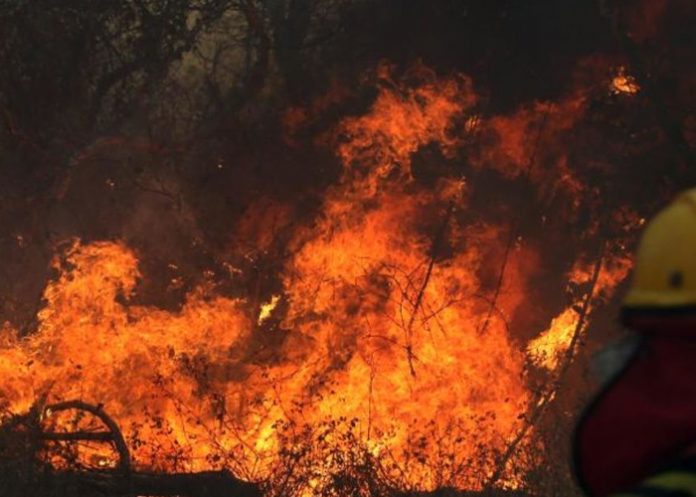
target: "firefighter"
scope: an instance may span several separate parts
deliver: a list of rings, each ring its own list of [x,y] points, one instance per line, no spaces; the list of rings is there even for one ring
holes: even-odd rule
[[[621,322],[639,336],[639,345],[621,370],[603,389],[583,414],[575,434],[574,449],[575,471],[581,485],[587,494],[593,497],[639,497],[696,497],[696,188],[683,193],[648,224],[639,245],[631,287],[622,305]]]

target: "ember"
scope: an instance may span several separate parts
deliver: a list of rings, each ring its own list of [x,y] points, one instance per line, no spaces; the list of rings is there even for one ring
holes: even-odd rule
[[[611,85],[611,89],[613,93],[636,94],[640,89],[640,87],[632,76],[626,74],[626,69],[622,65],[618,70],[616,76],[612,80]]]

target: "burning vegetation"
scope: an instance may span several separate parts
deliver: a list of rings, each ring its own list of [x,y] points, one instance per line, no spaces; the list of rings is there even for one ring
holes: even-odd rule
[[[169,54],[166,70],[156,72],[146,53],[133,53],[133,71],[118,78],[94,61],[93,81],[84,87],[94,106],[66,103],[79,117],[93,112],[73,143],[50,123],[39,124],[4,99],[7,130],[1,149],[33,165],[30,173],[13,171],[16,186],[3,189],[5,218],[35,207],[38,219],[26,215],[3,232],[7,265],[0,334],[0,471],[24,491],[42,474],[42,492],[125,495],[402,496],[451,493],[574,493],[563,457],[574,414],[593,386],[582,376],[590,350],[618,335],[609,318],[618,291],[631,270],[630,250],[645,216],[670,190],[666,172],[645,167],[646,156],[688,178],[691,114],[675,115],[642,65],[620,53],[583,53],[568,64],[566,82],[551,91],[496,100],[495,85],[478,72],[473,54],[467,67],[385,52],[356,66],[309,73],[304,94],[294,64],[311,65],[289,50],[294,35],[318,59],[341,52],[347,25],[360,34],[359,22],[374,5],[369,2],[311,3],[283,8],[273,2],[185,2],[182,45],[163,38],[158,54]],[[141,1],[106,8],[113,21],[152,33],[157,20],[180,18]],[[593,21],[644,26],[616,6]],[[16,268],[37,268],[33,288],[10,285]],[[444,2],[426,18],[438,23],[458,9]],[[244,72],[238,87],[223,78],[224,65]],[[657,45],[670,41],[659,25],[644,34]],[[5,11],[6,20],[32,14],[27,4]],[[324,51],[319,49],[326,24],[337,39]],[[33,292],[36,305],[25,310],[14,299]],[[21,46],[22,36],[6,36],[4,48]],[[232,42],[222,34],[245,28],[245,36]],[[656,190],[647,206],[635,205],[651,187]],[[133,9],[134,18],[115,16],[119,8]],[[100,46],[94,55],[130,47]],[[12,73],[3,81],[5,94],[13,89]],[[292,19],[306,14],[303,34]],[[22,198],[23,180],[37,193]],[[635,50],[642,41],[619,36]],[[170,108],[173,98],[193,108]],[[49,186],[32,185],[37,175]]]

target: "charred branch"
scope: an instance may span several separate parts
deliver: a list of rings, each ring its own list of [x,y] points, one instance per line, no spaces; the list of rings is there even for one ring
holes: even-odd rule
[[[406,346],[407,356],[410,372],[412,376],[416,376],[416,372],[413,363],[414,359],[414,355],[412,343],[413,339],[413,328],[416,317],[421,310],[424,296],[432,274],[433,269],[446,233],[449,222],[455,208],[454,203],[450,203],[447,209],[446,214],[441,224],[436,233],[431,246],[430,255],[425,275],[418,290],[411,314],[406,329]]]
[[[110,432],[79,432],[69,433],[50,432],[41,434],[43,439],[49,441],[103,441],[101,442],[111,441],[113,437]]]
[[[606,242],[602,240],[594,265],[589,288],[586,293],[582,303],[569,346],[563,356],[562,363],[555,373],[556,377],[549,384],[546,389],[542,391],[535,403],[533,408],[526,419],[522,428],[508,445],[496,462],[496,468],[486,484],[486,488],[493,489],[504,475],[509,463],[532,428],[536,426],[561,387],[568,371],[572,365],[577,351],[577,347],[585,327],[598,280],[604,261]]]

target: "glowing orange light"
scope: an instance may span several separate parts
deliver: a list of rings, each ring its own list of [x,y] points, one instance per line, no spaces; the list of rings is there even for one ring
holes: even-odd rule
[[[637,93],[640,91],[640,87],[632,76],[627,74],[625,68],[620,66],[610,85],[610,89],[613,93],[620,94],[625,94],[632,95]]]
[[[499,456],[518,433],[535,398],[524,375],[529,363],[553,371],[568,348],[577,325],[576,301],[553,318],[547,330],[527,344],[520,344],[508,328],[509,317],[537,306],[529,299],[542,254],[527,237],[518,236],[508,250],[509,224],[478,220],[467,211],[470,186],[461,176],[442,178],[427,186],[414,179],[413,155],[426,146],[436,146],[445,157],[455,158],[466,136],[475,130],[497,138],[472,161],[475,167],[495,167],[507,178],[527,174],[533,184],[542,185],[541,174],[530,166],[531,149],[530,131],[548,120],[552,136],[570,128],[584,109],[584,100],[572,96],[558,104],[540,103],[520,109],[513,115],[488,118],[473,113],[477,98],[467,77],[437,78],[433,72],[419,66],[412,75],[420,84],[405,86],[393,81],[387,67],[379,73],[385,82],[367,113],[344,119],[334,131],[336,151],[344,169],[340,180],[325,192],[318,217],[290,235],[293,251],[278,274],[282,289],[259,307],[256,299],[222,297],[206,284],[188,292],[181,310],[173,311],[127,303],[136,290],[140,276],[136,254],[123,242],[76,243],[53,262],[58,276],[46,286],[36,332],[24,338],[6,323],[0,330],[0,406],[14,412],[26,411],[42,395],[57,400],[78,398],[104,406],[122,428],[137,468],[173,471],[227,469],[246,479],[269,478],[282,469],[288,453],[308,458],[313,470],[302,491],[307,497],[321,492],[344,454],[370,454],[396,486],[429,490],[442,486],[480,490],[499,463]],[[258,201],[239,224],[238,232],[254,235],[258,251],[273,247],[278,226],[286,226],[292,210]],[[563,193],[575,209],[585,188],[563,155],[553,156],[551,180],[538,189]],[[607,299],[631,266],[627,261],[607,258],[596,284],[596,299]],[[518,487],[530,463],[523,459],[499,481],[505,487]],[[282,340],[266,355],[270,333],[259,327],[272,316],[282,331]],[[593,267],[582,259],[568,275],[569,282],[586,283]],[[508,257],[496,291],[485,286],[491,275],[499,275],[501,257]],[[86,453],[99,467],[112,465],[110,454]],[[224,269],[234,277],[243,275],[243,268],[227,263]],[[185,286],[181,275],[170,280],[173,289]],[[248,251],[238,258],[253,263],[255,251]]]
[[[261,305],[257,322],[259,325],[261,324],[270,317],[273,311],[276,307],[280,299],[280,295],[274,295],[269,302],[265,303]]]

